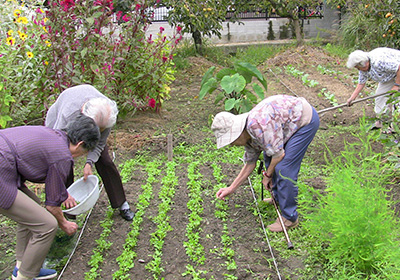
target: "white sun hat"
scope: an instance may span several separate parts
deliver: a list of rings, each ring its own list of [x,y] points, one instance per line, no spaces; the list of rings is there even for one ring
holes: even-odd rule
[[[218,149],[230,144],[236,140],[240,136],[244,129],[246,124],[248,113],[241,114],[237,115],[227,112],[219,112],[215,117],[212,124],[211,128],[214,133],[217,140],[217,147]]]

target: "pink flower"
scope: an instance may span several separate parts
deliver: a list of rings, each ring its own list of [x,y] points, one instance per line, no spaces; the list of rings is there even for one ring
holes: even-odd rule
[[[149,107],[154,108],[155,108],[156,102],[154,98],[151,98],[148,102]]]
[[[169,59],[167,57],[163,56],[162,58],[163,62],[165,62]]]
[[[163,32],[165,29],[162,27],[160,27],[160,33],[164,33]]]
[[[130,20],[130,16],[126,15],[125,15],[121,18],[126,22],[128,22]]]
[[[181,32],[182,28],[181,26],[177,26],[177,32]]]
[[[141,7],[140,3],[139,5],[138,3],[135,8],[136,11],[138,11]]]
[[[122,11],[118,11],[116,15],[118,21],[119,20],[120,20],[122,16],[123,12],[122,14]]]
[[[71,8],[75,6],[75,2],[72,0],[62,0],[64,1],[60,1],[60,5],[62,6],[64,11],[68,11]]]

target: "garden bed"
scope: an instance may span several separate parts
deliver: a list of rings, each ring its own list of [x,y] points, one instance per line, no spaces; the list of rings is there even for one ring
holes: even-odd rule
[[[241,152],[234,150],[234,154],[224,154],[224,150],[216,151],[213,162],[202,156],[216,149],[210,129],[209,116],[224,109],[220,106],[214,105],[212,96],[202,100],[197,99],[202,76],[212,63],[201,57],[189,58],[191,66],[182,73],[173,84],[171,99],[166,101],[160,114],[148,112],[139,112],[119,123],[109,139],[110,148],[115,152],[117,164],[122,168],[127,161],[145,153],[147,162],[137,162],[131,177],[125,186],[128,201],[134,209],[143,203],[144,186],[148,187],[151,193],[150,204],[143,208],[142,221],[136,221],[140,227],[135,240],[135,253],[131,258],[132,264],[128,271],[130,275],[127,279],[280,279],[271,259],[271,255],[258,217],[255,213],[255,207],[250,185],[242,187],[222,206],[215,199],[215,191],[219,184],[229,185],[239,172],[243,163],[239,159]],[[325,92],[333,94],[339,104],[345,103],[353,90],[356,71],[345,68],[346,61],[328,55],[321,48],[303,47],[288,50],[262,64],[259,68],[266,76],[268,83],[268,95],[279,94],[294,94],[304,97],[318,110],[333,106],[332,100],[326,97]],[[330,111],[321,116],[320,130],[306,155],[307,162],[316,165],[324,165],[324,155],[327,146],[333,152],[342,152],[345,141],[354,141],[354,137],[346,132],[329,135],[329,129],[336,126],[356,125],[363,114],[373,117],[373,101],[371,100],[337,111]],[[74,255],[60,279],[85,279],[85,273],[91,269],[89,262],[104,230],[99,224],[107,217],[108,198],[103,190],[93,211]],[[166,215],[169,226],[163,241],[159,266],[155,268],[148,265],[154,261],[156,249],[151,240],[159,224],[156,217],[160,214],[159,204],[166,199],[160,196],[166,183],[162,181],[167,175],[167,162],[165,157],[160,157],[167,154],[167,134],[172,134],[175,149],[173,173],[177,180]],[[105,241],[113,243],[102,252],[103,259],[97,270],[100,279],[113,279],[113,274],[120,270],[118,259],[123,252],[133,227],[114,212],[112,227]],[[290,232],[296,251],[288,255],[283,234],[268,234],[282,279],[300,279],[299,269],[305,269],[304,259],[307,249],[296,241],[296,229]],[[187,253],[189,237],[188,226],[193,209],[189,209],[188,203],[197,191],[201,199],[200,220],[194,229],[200,238],[197,247],[202,249],[205,260],[201,263]],[[285,69],[288,64],[308,75],[307,79],[319,82],[313,87],[306,86],[302,79],[289,74]],[[300,171],[300,180],[318,189],[325,189],[325,183],[322,176],[303,177]],[[149,177],[147,164],[153,161],[158,164],[156,169],[160,172],[151,183],[147,184]],[[262,204],[260,209],[270,214],[264,221],[271,224],[276,218],[273,211]],[[13,228],[1,226],[0,236],[9,238],[14,236]],[[12,271],[13,262],[11,260],[2,271],[3,278]],[[253,188],[259,188],[260,178],[255,174],[251,179]],[[198,177],[195,181],[200,182],[199,186],[191,188],[191,173]],[[219,178],[214,173],[218,166],[223,177]],[[227,254],[229,247],[234,251],[234,255]],[[375,144],[374,149],[381,150],[380,144]],[[228,236],[225,243],[221,236]],[[218,211],[226,211],[225,217]],[[393,191],[395,199],[399,195]]]

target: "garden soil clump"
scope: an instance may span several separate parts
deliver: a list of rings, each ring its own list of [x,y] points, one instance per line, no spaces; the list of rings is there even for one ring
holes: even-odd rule
[[[210,117],[223,110],[222,105],[214,105],[214,95],[199,101],[198,96],[202,76],[209,67],[214,66],[221,68],[202,57],[190,57],[189,62],[190,66],[181,72],[171,86],[171,98],[164,102],[161,113],[147,112],[138,112],[131,116],[119,121],[108,140],[110,149],[115,155],[115,161],[118,165],[145,152],[155,158],[160,154],[167,154],[167,135],[172,134],[174,147],[180,146],[188,148],[213,136],[210,130]],[[225,274],[230,273],[239,279],[279,279],[271,260],[271,253],[267,244],[258,218],[248,210],[248,205],[254,203],[252,194],[248,186],[239,189],[228,201],[228,217],[226,224],[232,237],[235,254],[236,269],[232,272],[226,270],[225,259],[215,252],[216,244],[220,243],[223,224],[214,214],[214,209],[204,208],[201,225],[200,242],[204,249],[206,261],[197,268],[207,272],[200,276],[209,279],[225,279]],[[344,67],[346,61],[330,56],[320,48],[312,47],[290,48],[258,66],[268,81],[268,95],[285,94],[305,97],[318,110],[334,106],[321,93],[323,88],[334,94],[339,104],[345,103],[354,88],[353,79],[357,77],[356,71]],[[165,237],[162,253],[162,266],[164,270],[158,279],[193,279],[183,275],[191,262],[183,245],[187,240],[185,233],[189,218],[187,205],[189,198],[187,186],[188,180],[187,163],[176,168],[176,175],[178,182],[169,215],[169,223],[172,229]],[[89,262],[93,250],[97,245],[95,240],[99,238],[103,230],[99,223],[105,218],[109,202],[103,189],[98,202],[92,212],[74,255],[63,273],[61,279],[85,279],[85,273],[90,270]],[[130,271],[130,279],[153,279],[153,274],[145,267],[153,258],[154,248],[149,243],[152,234],[156,229],[154,219],[158,211],[158,194],[161,184],[156,182],[153,186],[154,197],[143,217],[137,242],[134,266]],[[123,220],[115,210],[114,221],[108,240],[112,245],[105,251],[99,279],[113,279],[112,274],[120,268],[116,260],[124,249],[127,235],[131,230],[130,223]],[[320,129],[325,130],[332,126],[344,126],[356,124],[363,115],[373,117],[373,99],[350,107],[344,107],[341,112],[334,110],[320,116],[321,122]],[[335,135],[319,143],[314,141],[306,155],[316,164],[324,164],[323,158],[327,147],[332,151],[342,151],[346,140],[351,141],[352,135]],[[305,267],[301,257],[280,258],[279,250],[286,250],[282,233],[282,243],[272,245],[279,269],[283,275],[283,279],[297,279],[301,276],[296,271]],[[128,201],[134,210],[138,201],[138,196],[142,191],[141,186],[146,183],[147,174],[142,170],[135,170],[132,179],[124,185]],[[303,85],[302,80],[289,75],[283,70],[288,64],[308,74],[308,78],[318,81],[318,86],[311,88]],[[220,163],[223,167],[221,172],[226,176],[222,181],[228,186],[240,171],[242,163],[239,161],[231,164]],[[202,181],[214,184],[212,164],[201,166]],[[207,186],[203,186],[203,205],[213,205],[215,194]],[[316,69],[319,64],[338,71],[342,74],[323,74]],[[306,182],[314,187],[323,189],[325,184],[323,179],[318,177]],[[2,226],[0,233],[1,238],[16,235]],[[10,262],[9,273],[13,264]],[[216,149],[215,145],[208,149]]]

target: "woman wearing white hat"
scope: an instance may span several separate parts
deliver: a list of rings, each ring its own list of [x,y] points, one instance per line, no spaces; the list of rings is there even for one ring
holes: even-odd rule
[[[298,188],[293,182],[297,181],[298,174],[302,160],[309,145],[312,141],[319,126],[319,118],[315,109],[303,98],[294,97],[285,95],[277,95],[266,98],[253,108],[249,113],[234,115],[228,112],[221,112],[216,115],[211,127],[217,139],[217,148],[221,148],[227,145],[245,146],[245,152],[244,157],[245,165],[231,185],[226,188],[221,188],[216,194],[218,198],[222,199],[235,191],[248,177],[255,168],[259,156],[262,151],[267,169],[263,179],[264,187],[271,187],[281,210],[285,226],[288,230],[298,225],[297,201]],[[271,231],[284,231],[278,221],[268,226]]]

